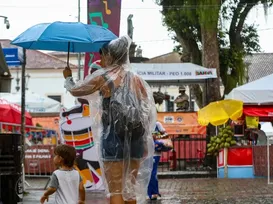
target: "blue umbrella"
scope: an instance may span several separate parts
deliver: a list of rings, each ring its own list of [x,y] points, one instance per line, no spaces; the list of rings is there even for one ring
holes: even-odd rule
[[[56,22],[52,23],[44,23],[36,25],[31,27],[21,34],[10,43],[27,49],[38,50],[66,51],[69,52],[98,52],[102,45],[112,40],[117,38],[117,36],[107,29],[103,27],[95,25],[89,25],[77,22]]]

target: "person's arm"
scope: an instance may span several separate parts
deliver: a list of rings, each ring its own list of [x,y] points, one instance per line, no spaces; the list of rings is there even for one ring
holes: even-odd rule
[[[52,188],[50,186],[41,198],[40,200],[41,204],[43,204],[46,200],[48,203],[49,196],[56,192],[56,188]]]
[[[51,177],[50,184],[49,182],[49,187],[43,195],[40,200],[40,203],[42,204],[46,201],[48,201],[50,195],[54,194],[56,191],[59,185],[58,179],[55,173],[53,173]]]
[[[189,98],[186,94],[182,96],[180,95],[175,99],[174,103],[180,103],[184,101],[187,101]]]
[[[181,98],[182,101],[189,100],[189,96],[186,94],[184,94]]]
[[[65,87],[73,96],[78,97],[89,95],[95,92],[101,88],[104,85],[105,81],[103,77],[101,76],[106,72],[103,70],[99,71],[94,74],[87,76],[83,81],[76,83],[74,81],[72,76],[72,72],[70,68],[65,68],[63,71],[63,75],[65,79]]]
[[[184,100],[181,100],[180,94],[178,97],[177,95],[177,97],[174,101],[174,103],[179,103],[183,101]]]
[[[157,127],[160,133],[163,134],[166,132],[165,128],[163,126],[160,122],[156,122]]]
[[[78,204],[85,204],[85,190],[83,182],[80,176],[79,192],[79,199]]]
[[[103,77],[101,76],[97,76],[91,79],[88,78],[82,82],[76,84],[73,80],[73,78],[71,77],[67,77],[65,80],[65,87],[73,96],[78,97],[89,95],[95,92],[101,88],[104,85],[105,81]]]

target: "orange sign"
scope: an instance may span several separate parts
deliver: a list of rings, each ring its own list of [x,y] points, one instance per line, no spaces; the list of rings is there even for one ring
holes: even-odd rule
[[[197,112],[186,113],[182,112],[158,112],[157,117],[158,121],[162,123],[163,126],[168,134],[176,134],[174,135],[181,134],[186,134],[191,135],[196,134],[201,135],[206,134],[206,128],[205,126],[201,126],[198,124],[197,117]]]

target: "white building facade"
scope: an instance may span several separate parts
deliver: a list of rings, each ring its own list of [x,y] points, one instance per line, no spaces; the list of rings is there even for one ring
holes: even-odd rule
[[[75,97],[73,97],[69,92],[68,93],[64,87],[64,81],[63,74],[61,69],[27,69],[27,74],[31,77],[27,78],[26,87],[30,92],[33,92],[42,96],[46,96],[55,100],[59,101],[65,108],[69,108],[75,105]],[[12,93],[17,92],[16,88],[17,84],[16,77],[12,79],[11,91]],[[77,79],[77,69],[72,69],[74,78]],[[15,69],[11,69],[11,72],[12,76],[17,76],[17,72]],[[19,86],[21,89],[21,75],[19,71],[19,77],[20,79]]]

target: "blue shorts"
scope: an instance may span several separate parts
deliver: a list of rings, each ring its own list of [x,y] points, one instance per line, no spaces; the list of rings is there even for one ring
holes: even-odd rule
[[[142,135],[138,138],[130,141],[129,139],[121,140],[120,137],[115,134],[113,130],[112,131],[111,129],[109,134],[103,134],[101,138],[100,149],[101,147],[101,153],[103,161],[119,161],[127,159],[133,159],[138,160],[142,158],[143,158],[144,152],[144,140]]]

